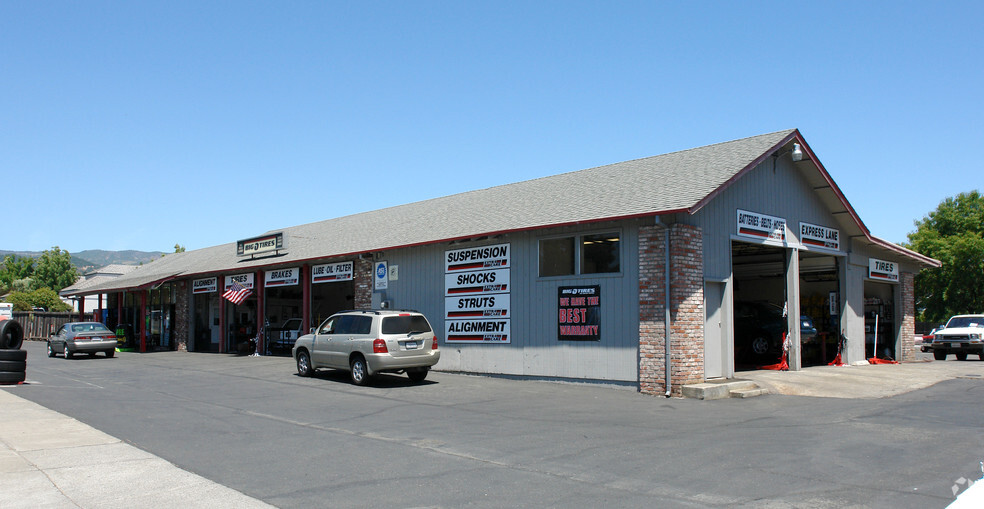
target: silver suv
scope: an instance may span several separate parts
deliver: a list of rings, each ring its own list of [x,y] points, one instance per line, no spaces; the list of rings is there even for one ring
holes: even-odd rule
[[[331,316],[309,334],[299,337],[292,348],[299,376],[310,376],[319,368],[350,370],[352,383],[364,386],[374,374],[385,372],[405,372],[412,382],[421,382],[425,379],[430,368],[440,360],[438,340],[425,316],[419,312],[403,310],[356,310],[341,312]]]

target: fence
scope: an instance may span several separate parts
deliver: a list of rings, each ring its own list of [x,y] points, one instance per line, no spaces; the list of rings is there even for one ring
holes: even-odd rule
[[[72,312],[33,312],[13,312],[13,319],[18,321],[23,326],[25,339],[45,340],[67,322],[78,321],[78,313]],[[92,320],[92,314],[88,313],[84,315],[84,320]]]

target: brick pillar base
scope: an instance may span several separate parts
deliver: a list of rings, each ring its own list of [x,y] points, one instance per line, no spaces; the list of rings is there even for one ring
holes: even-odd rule
[[[902,318],[900,330],[901,337],[899,341],[899,346],[900,352],[897,352],[897,360],[906,361],[912,361],[916,360],[916,355],[914,342],[915,326],[914,285],[914,274],[910,272],[903,272],[900,279],[901,289],[901,300],[899,312]]]
[[[175,311],[173,336],[177,342],[177,350],[182,351],[187,351],[187,347],[189,335],[190,303],[187,281],[178,281],[172,285],[172,291],[176,292],[175,299]]]
[[[669,227],[670,242],[671,310],[670,332],[671,394],[680,396],[682,385],[702,382],[704,378],[703,360],[704,350],[703,328],[704,324],[702,233],[698,227],[677,224]],[[639,368],[640,392],[651,394],[662,394],[666,393],[665,368],[665,309],[664,252],[666,229],[653,226],[640,228],[639,251],[640,274],[639,287],[640,313],[639,348]]]
[[[359,258],[355,260],[354,267],[354,282],[355,292],[353,306],[357,309],[372,309],[372,295],[374,278],[373,269],[374,264],[371,260]]]

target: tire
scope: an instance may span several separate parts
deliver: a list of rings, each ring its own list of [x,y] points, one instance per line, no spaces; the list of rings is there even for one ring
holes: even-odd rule
[[[365,386],[368,382],[370,377],[368,373],[368,367],[364,358],[360,355],[356,355],[350,362],[350,372],[352,383],[358,386]]]
[[[296,362],[298,375],[304,377],[309,377],[314,373],[314,369],[311,363],[310,356],[306,350],[302,350],[298,352]]]
[[[54,357],[56,356],[56,352],[53,349],[50,341],[48,341],[47,344],[47,354],[49,358]]]
[[[64,353],[65,359],[71,359],[73,356],[73,352],[69,350],[67,343],[64,346]]]
[[[23,341],[23,328],[18,321],[8,319],[0,322],[0,349],[9,350],[17,350],[21,348]]]
[[[424,382],[430,369],[426,368],[422,368],[422,369],[406,371],[411,382],[416,383]]]
[[[0,361],[26,361],[27,351],[25,350],[0,350]]]
[[[933,353],[934,359],[938,361],[942,361],[945,360],[947,355],[945,351],[934,350]]]
[[[115,350],[109,350],[105,352],[106,357],[109,358],[113,358],[115,354]]]
[[[26,375],[24,371],[0,371],[0,384],[16,384],[25,381]]]
[[[8,360],[0,361],[0,372],[20,372],[25,371],[26,367],[26,361]]]
[[[966,353],[959,353],[955,354],[957,360],[960,361],[966,361],[967,359],[968,354]]]

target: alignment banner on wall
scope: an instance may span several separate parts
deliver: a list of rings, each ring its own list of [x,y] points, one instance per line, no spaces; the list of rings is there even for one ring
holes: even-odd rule
[[[600,286],[558,287],[558,340],[577,340],[600,341],[600,317],[601,313],[600,294]]]
[[[354,279],[354,262],[349,261],[336,263],[312,266],[311,270],[312,274],[312,283],[321,283],[341,281],[349,281]]]
[[[211,293],[217,292],[218,284],[217,277],[210,277],[212,278],[198,279],[193,281],[192,294]]]
[[[496,245],[445,251],[445,318],[447,343],[493,343],[510,344],[510,244]]]

